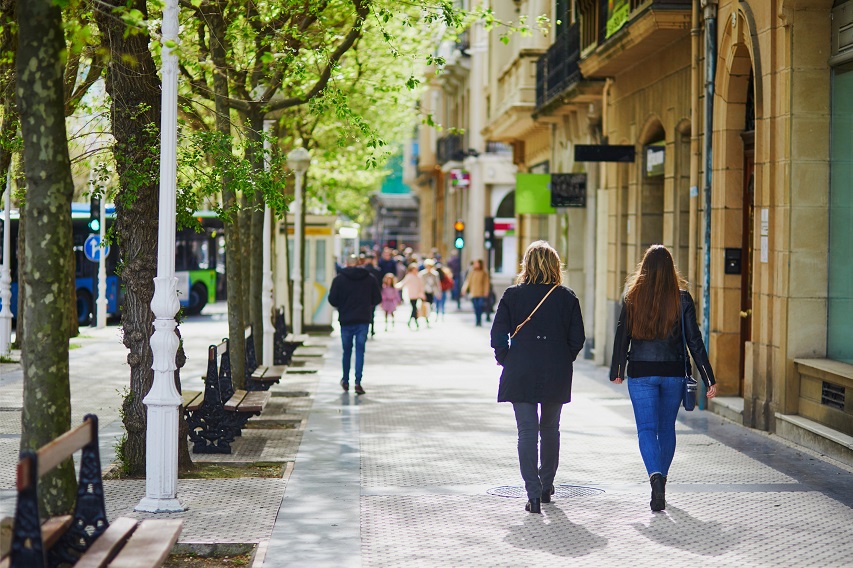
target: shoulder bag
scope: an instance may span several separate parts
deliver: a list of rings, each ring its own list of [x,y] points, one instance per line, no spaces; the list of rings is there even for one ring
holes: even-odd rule
[[[546,294],[524,321],[521,322],[516,328],[514,332],[510,336],[511,340],[520,330],[532,317],[538,309],[547,298],[560,284],[555,284]]]
[[[682,341],[683,342],[685,366],[683,385],[683,406],[686,411],[690,411],[694,410],[696,403],[696,396],[698,384],[692,375],[691,371],[690,358],[689,352],[687,347],[684,322],[684,309],[680,304]]]

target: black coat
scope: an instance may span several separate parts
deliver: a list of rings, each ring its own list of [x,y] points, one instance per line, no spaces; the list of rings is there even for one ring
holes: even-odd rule
[[[328,299],[329,303],[338,310],[340,325],[371,323],[375,307],[381,302],[381,294],[379,283],[365,268],[352,266],[345,268],[333,279]]]
[[[532,317],[509,343],[509,337],[520,323],[526,319],[552,286],[543,284],[523,284],[509,287],[500,300],[491,331],[491,344],[498,362],[503,367],[498,395],[498,402],[531,402],[568,403],[571,399],[573,363],[585,343],[585,335],[579,302],[574,292],[564,286],[558,286],[544,302]]]

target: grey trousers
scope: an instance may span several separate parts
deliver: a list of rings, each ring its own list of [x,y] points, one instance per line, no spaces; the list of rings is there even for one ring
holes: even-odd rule
[[[559,461],[560,436],[559,427],[562,407],[562,403],[532,403],[514,402],[513,407],[516,418],[518,433],[518,452],[520,469],[528,499],[540,498],[544,488],[550,488],[553,484]],[[541,404],[541,417],[538,411]],[[541,447],[538,441],[541,437]]]

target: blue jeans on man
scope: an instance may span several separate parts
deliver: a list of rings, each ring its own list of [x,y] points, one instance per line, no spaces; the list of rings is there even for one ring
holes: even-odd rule
[[[471,300],[475,315],[476,326],[482,326],[482,318],[486,297],[472,297]]]
[[[343,373],[342,384],[348,384],[351,366],[353,343],[355,344],[355,384],[360,385],[362,379],[364,360],[365,347],[367,340],[370,324],[368,323],[353,324],[341,325],[341,333],[343,349],[342,365]]]
[[[683,397],[683,377],[648,376],[627,378],[629,394],[631,399],[637,427],[640,450],[643,461],[649,475],[656,473],[667,476],[674,454],[676,445],[675,422]]]
[[[513,402],[518,432],[518,453],[520,469],[528,499],[540,499],[544,489],[550,489],[553,485],[559,462],[560,438],[559,426],[563,403],[535,403]],[[538,411],[541,405],[541,417]]]

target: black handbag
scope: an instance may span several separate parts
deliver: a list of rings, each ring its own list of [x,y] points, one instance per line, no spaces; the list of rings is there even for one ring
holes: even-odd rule
[[[689,352],[687,347],[684,323],[684,310],[681,306],[681,329],[684,352],[685,367],[683,385],[683,406],[686,411],[691,411],[695,409],[698,385],[697,381],[692,376],[689,356]]]

